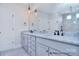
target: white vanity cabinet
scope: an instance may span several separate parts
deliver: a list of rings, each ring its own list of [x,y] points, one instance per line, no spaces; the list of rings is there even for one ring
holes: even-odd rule
[[[23,34],[22,37],[22,45],[27,52],[30,56],[79,56],[79,46],[74,44],[64,42],[58,41],[57,41],[54,39],[49,39],[47,38],[34,35],[30,35],[33,33],[29,34]],[[60,38],[59,37],[59,39],[60,39]]]

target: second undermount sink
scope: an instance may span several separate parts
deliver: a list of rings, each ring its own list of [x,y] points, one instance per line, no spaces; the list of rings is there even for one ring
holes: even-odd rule
[[[49,33],[45,31],[33,31],[31,30],[28,32],[37,34],[42,35],[50,36],[50,35],[54,33]]]
[[[79,37],[79,33],[77,32],[64,32],[64,36],[70,36],[75,37]]]

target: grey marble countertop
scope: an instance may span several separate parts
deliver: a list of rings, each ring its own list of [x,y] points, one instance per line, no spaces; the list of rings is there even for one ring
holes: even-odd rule
[[[26,35],[26,34],[38,37],[49,39],[56,41],[63,42],[63,43],[67,43],[79,46],[79,37],[69,36],[59,36],[51,34],[46,33],[42,34],[44,33],[37,33],[39,32],[35,33],[31,33],[26,31],[21,32]]]

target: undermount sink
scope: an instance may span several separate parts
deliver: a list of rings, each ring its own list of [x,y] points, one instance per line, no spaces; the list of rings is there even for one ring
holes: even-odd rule
[[[69,36],[78,37],[79,35],[79,33],[77,32],[64,32],[64,36]]]

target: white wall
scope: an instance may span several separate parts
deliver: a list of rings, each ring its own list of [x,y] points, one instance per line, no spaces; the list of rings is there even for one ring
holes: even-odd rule
[[[21,42],[20,32],[24,30],[27,30],[27,18],[26,14],[27,16],[26,11],[26,6],[23,4],[0,4],[0,33],[1,31],[0,38],[0,51],[11,49],[21,47],[20,41]],[[26,24],[24,27],[24,22],[26,22]]]
[[[35,20],[36,19],[36,21],[34,22],[36,24],[34,28],[37,29],[37,32],[39,28],[39,31],[46,30],[46,31],[54,32],[54,30],[60,30],[60,27],[62,24],[63,21],[66,22],[65,20],[62,19],[62,14],[64,14],[64,13],[70,13],[72,11],[70,10],[70,6],[72,6],[72,10],[73,10],[73,12],[75,12],[79,10],[79,4],[57,4],[55,3],[55,4],[32,4],[32,6],[31,7],[33,10],[35,8],[38,10],[38,13],[37,16],[32,19],[32,20]],[[64,24],[64,30],[65,32],[79,32],[79,27],[78,26],[79,25],[79,22],[77,22],[77,24],[73,24],[68,21],[67,23]],[[69,26],[68,23],[72,26],[68,27]],[[72,21],[71,22],[72,22]],[[36,23],[37,23],[37,24]],[[33,26],[32,27],[33,27]],[[35,27],[36,27],[36,28]]]
[[[32,14],[33,18],[30,19],[35,22],[31,22],[34,23],[34,24],[35,25],[30,27],[33,28],[37,30],[37,31],[41,31],[46,30],[47,31],[54,32],[54,30],[59,30],[61,25],[62,19],[61,15],[58,13],[57,14],[58,10],[57,12],[58,9],[56,9],[57,4],[44,4],[40,3],[42,4],[31,4],[31,8],[33,9],[36,8],[38,12],[37,11],[37,16],[33,16]]]

